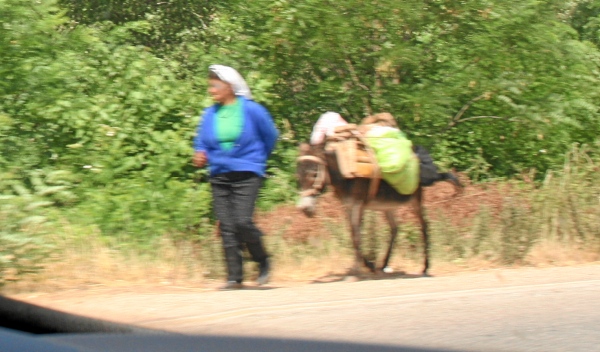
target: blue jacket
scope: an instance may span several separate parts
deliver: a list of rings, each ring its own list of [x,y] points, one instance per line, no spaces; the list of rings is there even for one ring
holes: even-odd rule
[[[274,148],[278,136],[278,132],[267,109],[260,104],[242,97],[237,97],[241,101],[244,119],[242,130],[232,149],[228,151],[222,150],[215,134],[216,124],[216,112],[221,105],[217,104],[205,109],[194,140],[194,151],[204,151],[207,155],[210,173],[211,176],[233,171],[248,171],[253,172],[260,176],[264,176],[266,168],[266,162]]]

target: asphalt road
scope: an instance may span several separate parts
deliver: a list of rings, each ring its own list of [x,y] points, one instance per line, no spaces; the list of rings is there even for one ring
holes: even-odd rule
[[[282,287],[275,282],[270,288],[223,292],[203,289],[185,289],[135,290],[117,289],[72,291],[49,294],[19,295],[14,298],[67,312],[149,328],[193,335],[270,337],[367,343],[465,351],[600,351],[600,264],[561,268],[498,270],[430,278],[386,278],[353,282],[340,282]]]

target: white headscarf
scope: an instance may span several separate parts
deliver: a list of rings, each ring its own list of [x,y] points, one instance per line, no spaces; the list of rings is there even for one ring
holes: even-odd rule
[[[236,96],[242,96],[248,99],[252,99],[252,95],[250,90],[244,78],[240,75],[238,71],[231,67],[222,65],[209,65],[209,71],[217,75],[219,79],[231,85],[234,92]]]

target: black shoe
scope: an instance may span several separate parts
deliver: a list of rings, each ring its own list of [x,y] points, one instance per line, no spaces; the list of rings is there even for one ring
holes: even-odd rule
[[[268,283],[270,278],[270,262],[268,258],[266,258],[260,263],[259,264],[259,275],[257,279],[258,286],[259,285],[264,285]]]
[[[233,281],[227,281],[227,283],[221,287],[220,286],[220,290],[236,290],[241,289],[243,288],[243,284],[241,282]]]

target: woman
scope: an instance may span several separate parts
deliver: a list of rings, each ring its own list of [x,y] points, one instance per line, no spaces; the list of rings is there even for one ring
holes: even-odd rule
[[[263,285],[269,281],[270,263],[261,238],[263,234],[254,224],[253,219],[255,204],[266,168],[266,162],[272,151],[278,136],[278,132],[268,111],[261,105],[253,101],[250,90],[241,75],[231,67],[213,64],[209,68],[209,92],[216,104],[205,110],[194,143],[195,154],[193,161],[196,167],[204,167],[208,162],[212,189],[214,213],[220,222],[220,229],[227,268],[227,282],[223,289],[238,289],[243,287],[242,250],[245,245],[255,262],[259,264],[258,284]]]

